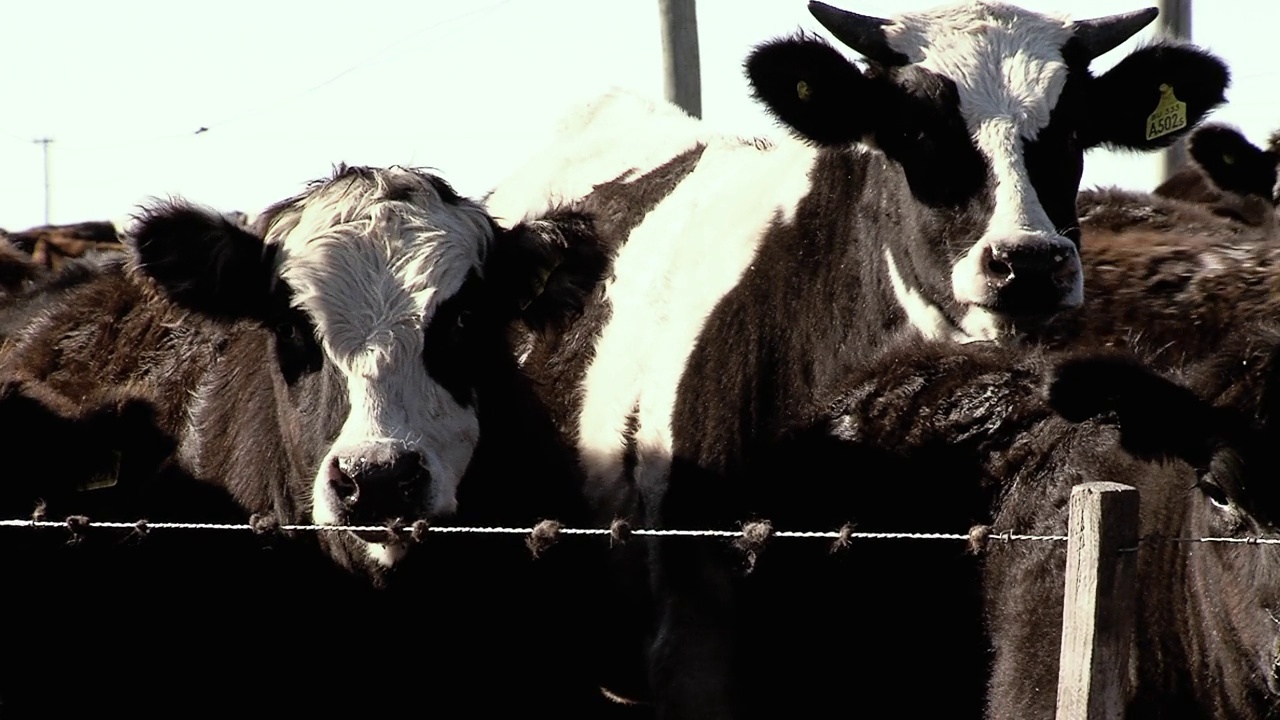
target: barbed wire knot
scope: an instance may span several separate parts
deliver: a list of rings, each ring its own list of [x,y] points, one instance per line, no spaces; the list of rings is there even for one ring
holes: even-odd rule
[[[773,531],[771,522],[767,520],[745,522],[742,527],[742,534],[734,540],[735,547],[745,554],[748,574],[753,571],[759,554],[762,552]]]
[[[630,523],[624,518],[615,518],[612,522],[609,529],[610,539],[610,546],[613,547],[624,544],[629,541],[632,535],[632,531]]]
[[[830,553],[835,553],[846,550],[851,544],[852,535],[854,531],[854,525],[851,523],[845,523],[839,530],[839,535],[833,542],[830,548]]]
[[[255,513],[250,516],[249,524],[252,530],[256,535],[273,534],[278,532],[280,524],[277,518],[270,514],[262,513]]]
[[[83,535],[86,528],[90,525],[90,521],[88,517],[83,515],[70,515],[65,518],[64,522],[70,534],[67,545],[78,545],[83,539]]]
[[[39,500],[36,505],[32,513],[31,518],[32,522],[43,522],[47,520],[47,503],[43,500]]]
[[[133,534],[134,534],[141,539],[145,539],[149,532],[148,522],[144,519],[139,519],[134,525]]]
[[[430,526],[428,522],[422,518],[412,523],[410,530],[410,539],[415,543],[419,543],[423,541],[429,531]]]
[[[986,551],[992,531],[992,528],[988,525],[979,524],[971,527],[968,534],[969,536],[967,542],[970,553],[974,555],[979,555]]]
[[[541,553],[555,543],[558,539],[561,526],[559,522],[554,520],[543,520],[536,525],[527,537],[525,542],[533,557],[537,559]]]

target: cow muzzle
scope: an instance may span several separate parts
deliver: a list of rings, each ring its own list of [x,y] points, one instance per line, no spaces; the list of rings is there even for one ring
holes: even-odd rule
[[[1083,299],[1083,279],[1079,252],[1071,240],[1061,236],[1031,235],[1017,238],[982,240],[954,267],[952,279],[956,298],[961,303],[979,306],[1005,316],[1047,316],[1059,311],[1080,306]]]
[[[358,452],[334,456],[327,467],[327,482],[336,502],[340,524],[360,526],[399,524],[410,522],[425,513],[425,499],[430,477],[420,454],[412,451],[373,446]],[[385,533],[375,533],[376,537],[363,538],[376,542],[385,541]]]

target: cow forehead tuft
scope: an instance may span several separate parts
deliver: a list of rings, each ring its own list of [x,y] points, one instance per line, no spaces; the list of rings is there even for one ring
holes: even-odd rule
[[[1066,81],[1068,69],[1063,57],[1063,48],[1071,37],[1071,21],[1064,15],[1046,14],[997,3],[968,3],[897,16],[885,29],[888,44],[913,64],[954,81],[960,101],[960,111],[971,131],[992,119],[1008,119],[1016,125],[1022,136],[1032,140],[1048,122]]]

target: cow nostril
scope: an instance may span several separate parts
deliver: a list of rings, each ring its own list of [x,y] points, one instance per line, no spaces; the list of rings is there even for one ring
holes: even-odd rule
[[[334,459],[330,465],[328,473],[329,485],[339,501],[349,504],[354,502],[358,491],[358,486],[345,464],[339,459]]]
[[[993,256],[989,256],[986,263],[986,272],[994,279],[999,280],[1003,280],[1007,279],[1013,275],[1013,268],[1008,262],[998,259]]]

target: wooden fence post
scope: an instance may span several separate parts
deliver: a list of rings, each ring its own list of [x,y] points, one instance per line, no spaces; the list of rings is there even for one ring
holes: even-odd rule
[[[1057,696],[1056,720],[1119,720],[1123,718],[1129,687],[1129,659],[1134,629],[1139,497],[1135,487],[1109,482],[1093,482],[1074,486],[1070,500],[1062,638]]]

